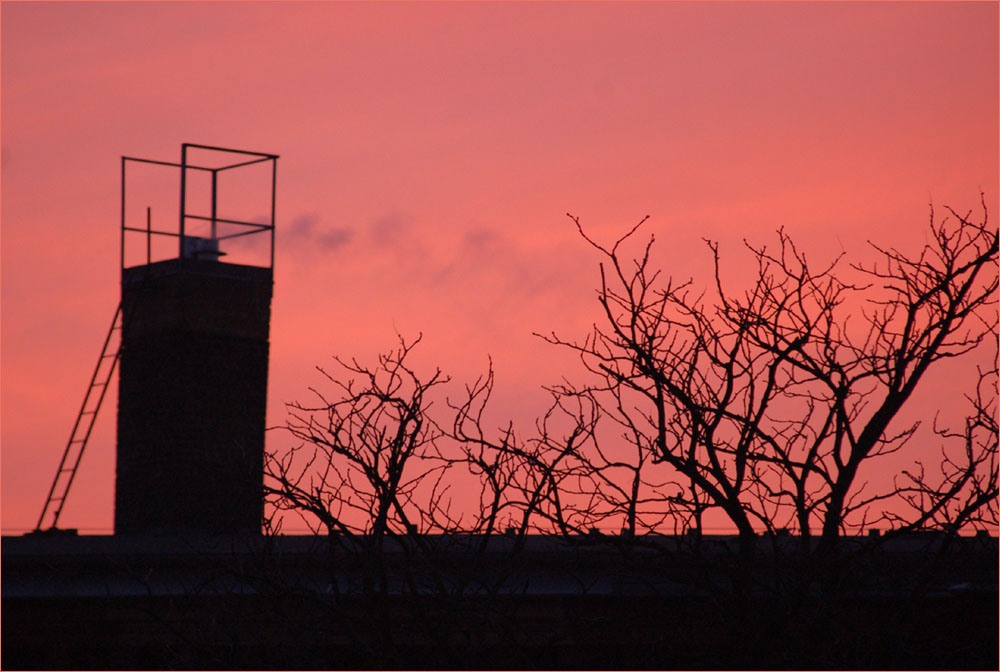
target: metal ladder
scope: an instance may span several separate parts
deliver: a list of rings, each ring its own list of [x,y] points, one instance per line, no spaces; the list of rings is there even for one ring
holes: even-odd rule
[[[104,343],[102,350],[80,409],[38,522],[36,531],[50,530],[56,528],[68,494],[96,420],[97,414],[103,401],[121,353],[122,306],[119,304]]]

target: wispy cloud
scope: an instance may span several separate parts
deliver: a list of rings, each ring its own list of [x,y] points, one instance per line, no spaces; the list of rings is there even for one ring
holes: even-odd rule
[[[322,248],[326,250],[333,250],[347,245],[355,238],[355,233],[353,229],[344,227],[345,228],[332,228],[322,233],[316,237],[316,243]]]
[[[384,248],[389,247],[397,247],[412,243],[413,231],[413,219],[410,215],[400,212],[394,212],[380,216],[371,222],[368,228],[369,237],[375,246]]]
[[[282,247],[286,246],[291,249],[300,250],[306,247],[328,251],[343,247],[351,243],[355,237],[355,230],[350,227],[324,227],[319,216],[314,213],[305,213],[297,216],[279,234],[280,243]]]

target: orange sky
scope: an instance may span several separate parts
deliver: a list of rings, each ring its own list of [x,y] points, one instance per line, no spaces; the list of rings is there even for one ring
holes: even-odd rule
[[[118,298],[119,155],[177,161],[182,141],[279,153],[277,258],[272,330],[269,425],[283,422],[284,403],[304,396],[330,354],[369,356],[394,345],[394,331],[426,336],[419,358],[467,381],[495,360],[500,410],[527,422],[545,403],[540,385],[578,374],[573,358],[542,343],[532,331],[579,335],[595,318],[596,263],[563,213],[571,210],[600,238],[608,240],[648,213],[663,268],[679,276],[708,280],[703,235],[719,240],[739,278],[739,239],[761,240],[781,225],[817,260],[841,250],[862,259],[867,238],[911,250],[923,240],[928,203],[974,209],[982,188],[992,213],[998,211],[998,3],[666,3],[660,4],[2,3],[2,526],[5,534],[34,527]],[[61,524],[109,532],[112,519],[114,455],[113,398],[108,400]]]

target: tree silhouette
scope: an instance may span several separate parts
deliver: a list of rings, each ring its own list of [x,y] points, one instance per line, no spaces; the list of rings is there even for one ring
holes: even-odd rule
[[[522,439],[510,424],[491,431],[483,423],[494,385],[492,368],[452,401],[441,392],[450,379],[437,369],[425,377],[409,364],[420,338],[410,341],[400,337],[398,346],[371,365],[335,357],[335,372],[319,369],[331,391],[312,388],[313,403],[291,403],[285,429],[297,441],[289,450],[268,454],[265,461],[265,493],[270,506],[264,529],[271,534],[280,533],[287,514],[304,521],[325,543],[317,548],[330,572],[319,585],[304,589],[278,570],[256,578],[265,590],[282,595],[297,592],[310,598],[318,638],[325,632],[346,632],[365,653],[365,660],[389,666],[402,664],[396,640],[418,636],[432,642],[438,664],[456,666],[470,654],[489,659],[483,649],[517,650],[532,633],[520,621],[509,596],[523,590],[508,580],[531,530],[579,532],[587,510],[575,500],[570,482],[579,476],[578,446],[586,442],[596,420],[579,408],[571,412],[559,399],[536,424],[536,434]],[[454,506],[450,492],[458,487],[481,493],[476,504]],[[464,613],[464,626],[474,634],[457,641],[453,634],[456,613]]]
[[[417,544],[426,534],[471,534],[484,537],[497,533],[524,535],[533,530],[576,532],[588,529],[590,510],[573,497],[587,490],[580,482],[591,474],[580,461],[581,448],[591,442],[597,418],[596,410],[576,400],[572,405],[558,395],[526,439],[519,435],[511,422],[492,431],[483,423],[495,383],[492,368],[453,400],[437,392],[451,380],[438,369],[425,378],[408,364],[419,339],[408,342],[400,336],[398,348],[379,356],[375,367],[336,358],[339,375],[318,369],[334,390],[332,394],[312,388],[315,404],[291,403],[285,429],[298,443],[286,451],[268,454],[265,464],[265,491],[275,513],[269,520],[280,532],[281,513],[295,513],[315,532],[372,543],[388,537],[413,539]],[[448,492],[462,480],[476,482],[480,494],[478,506],[454,506]],[[436,402],[443,402],[443,410],[436,415],[431,411]]]
[[[960,532],[995,528],[997,522],[997,231],[988,224],[984,200],[979,221],[951,210],[937,220],[932,209],[925,247],[912,254],[872,244],[873,264],[851,264],[843,256],[815,265],[782,229],[769,246],[744,245],[754,265],[753,283],[735,291],[722,281],[723,256],[718,244],[707,242],[716,273],[705,290],[656,270],[654,237],[638,240],[644,219],[609,246],[600,244],[571,216],[583,240],[601,255],[598,321],[581,341],[548,334],[548,343],[577,352],[583,370],[550,387],[551,402],[527,430],[507,421],[491,426],[494,369],[456,392],[439,368],[424,376],[409,362],[420,339],[400,343],[371,366],[337,358],[335,372],[321,370],[327,389],[312,389],[313,404],[292,403],[285,428],[297,445],[266,456],[267,531],[279,532],[284,517],[297,514],[326,539],[332,594],[318,600],[326,622],[377,652],[392,652],[395,634],[417,626],[447,658],[478,650],[518,651],[532,638],[510,597],[521,579],[514,577],[530,535],[544,535],[570,545],[604,545],[641,573],[669,565],[673,580],[713,594],[727,615],[734,650],[743,650],[761,638],[801,643],[800,660],[818,660],[810,648],[836,623],[845,597],[879,572],[863,571],[872,551],[892,537],[921,530],[945,534],[923,567],[928,575]],[[907,416],[915,392],[943,362],[983,362],[960,427],[936,417],[927,432]],[[345,568],[361,577],[353,592],[370,600],[363,610],[337,593]],[[889,458],[903,467],[883,484],[870,484],[871,466]],[[736,533],[735,543],[706,536],[722,516]],[[455,641],[455,613],[485,639]],[[406,617],[399,613],[398,595],[412,596]],[[940,450],[928,463],[928,435]],[[760,607],[761,590],[776,602]]]
[[[411,506],[420,487],[440,470],[431,465],[442,432],[428,413],[431,390],[447,381],[439,369],[425,380],[410,368],[406,361],[415,344],[401,339],[398,349],[380,356],[376,367],[367,367],[353,360],[334,359],[341,375],[333,375],[322,368],[318,369],[335,389],[335,398],[312,387],[315,404],[292,403],[286,429],[300,443],[282,454],[267,455],[265,492],[277,510],[299,513],[314,532],[380,540],[388,535],[419,531],[424,518],[433,517],[437,497],[429,496],[431,505]]]
[[[981,222],[951,210],[938,222],[932,209],[926,247],[912,255],[872,244],[877,260],[871,265],[845,264],[844,254],[817,268],[781,229],[773,246],[745,245],[756,265],[755,282],[737,292],[722,283],[720,247],[709,241],[716,273],[710,291],[663,275],[653,267],[654,237],[650,236],[636,259],[621,252],[637,235],[645,219],[608,247],[593,241],[574,217],[582,238],[603,256],[598,294],[602,318],[581,342],[548,335],[549,342],[576,350],[588,375],[552,387],[552,403],[526,438],[509,423],[493,432],[482,423],[495,378],[492,370],[442,407],[448,418],[432,417],[430,397],[449,381],[438,369],[424,380],[405,363],[415,343],[404,342],[372,367],[338,359],[339,374],[323,373],[341,395],[333,400],[316,390],[317,405],[292,404],[287,429],[301,444],[285,453],[268,455],[268,496],[278,511],[297,511],[329,533],[381,536],[391,533],[522,530],[576,533],[617,523],[623,531],[703,531],[706,512],[721,511],[741,538],[786,529],[830,547],[846,532],[860,532],[876,523],[896,529],[957,529],[988,524],[996,518],[995,370],[985,371],[969,398],[974,409],[964,430],[936,429],[943,448],[942,479],[934,480],[916,460],[883,492],[868,487],[861,472],[876,459],[910,449],[919,423],[899,427],[901,413],[930,368],[943,361],[972,356],[997,335],[997,232],[987,222],[984,202]],[[446,506],[447,475],[459,468],[480,482],[479,507]]]
[[[716,269],[712,296],[694,290],[691,283],[665,278],[652,267],[652,235],[637,260],[624,258],[620,250],[638,232],[638,225],[608,248],[590,239],[574,217],[582,237],[604,256],[598,293],[603,318],[584,341],[548,340],[579,352],[591,381],[561,388],[566,396],[585,396],[615,420],[634,449],[672,467],[687,483],[670,497],[688,510],[695,530],[707,508],[721,509],[741,536],[750,539],[756,530],[792,529],[806,539],[819,534],[822,546],[833,546],[840,535],[867,527],[874,503],[930,490],[927,479],[914,472],[910,488],[869,494],[858,476],[864,464],[906,448],[917,426],[896,428],[894,422],[929,369],[938,362],[968,355],[996,336],[997,234],[986,222],[985,209],[981,223],[954,212],[937,223],[932,213],[927,246],[912,257],[893,249],[873,246],[880,259],[873,265],[843,267],[842,258],[816,269],[782,230],[773,248],[746,245],[756,263],[756,280],[747,291],[733,292],[722,283],[720,249],[709,241]],[[977,393],[972,454],[961,464],[948,459],[949,483],[975,484],[980,510],[995,499],[995,426],[989,427],[990,389],[981,383]],[[901,528],[923,527],[938,519],[933,514],[906,521],[898,515],[877,518]],[[953,504],[961,488],[940,486],[936,513]],[[961,516],[962,525],[978,520],[972,514]],[[942,439],[963,438],[943,431]]]
[[[749,634],[762,627],[803,628],[805,623],[828,623],[854,562],[894,535],[926,530],[955,535],[997,526],[997,230],[988,223],[984,198],[980,220],[950,209],[938,220],[932,209],[925,246],[914,254],[872,244],[874,263],[849,263],[844,254],[815,265],[782,229],[771,245],[744,244],[755,269],[753,283],[735,291],[722,282],[723,255],[717,243],[707,242],[716,272],[707,289],[663,274],[654,266],[655,237],[638,240],[644,219],[610,245],[601,245],[571,216],[583,240],[601,255],[598,321],[580,341],[550,333],[544,340],[577,353],[583,370],[550,388],[551,402],[527,432],[509,422],[488,426],[495,373],[491,370],[450,399],[441,370],[422,377],[408,362],[416,342],[403,340],[373,366],[337,359],[338,372],[323,372],[334,393],[314,389],[316,404],[292,404],[286,429],[299,443],[288,451],[267,455],[265,474],[271,531],[279,531],[281,515],[298,514],[337,547],[364,558],[365,594],[386,597],[393,579],[399,592],[416,595],[497,597],[508,576],[494,571],[487,582],[477,573],[502,537],[504,565],[514,566],[529,534],[557,536],[573,544],[612,543],[629,559],[639,546],[672,556],[678,580],[729,592]],[[929,466],[919,422],[905,421],[914,394],[942,362],[979,362],[988,354],[994,363],[981,368],[962,427],[935,418],[929,432],[941,451]],[[745,606],[762,585],[787,601],[776,624],[755,620]],[[514,630],[515,617],[496,602],[479,604],[479,615]],[[736,544],[702,541],[721,515],[735,532]],[[873,464],[907,465],[883,485],[870,483]],[[405,558],[403,570],[390,568],[388,543]],[[375,631],[392,633],[390,610],[383,609]],[[818,612],[810,600],[815,585],[830,598]],[[479,495],[453,502],[452,493],[464,489]],[[718,584],[720,557],[729,578]],[[772,541],[764,558],[761,533]],[[634,258],[624,251],[638,243],[640,252]]]
[[[939,463],[928,472],[922,462],[916,461],[913,469],[904,470],[895,482],[895,492],[908,506],[908,515],[886,513],[894,526],[899,528],[941,530],[953,534],[969,526],[984,530],[995,529],[998,524],[997,508],[998,484],[998,456],[997,387],[998,371],[995,366],[989,370],[980,370],[975,393],[966,397],[970,410],[959,431],[939,426],[935,418],[934,432],[941,438],[942,445]]]

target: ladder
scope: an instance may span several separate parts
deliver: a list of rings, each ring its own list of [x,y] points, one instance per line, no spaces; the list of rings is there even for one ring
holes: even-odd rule
[[[36,531],[55,529],[63,509],[65,502],[96,420],[97,415],[106,393],[121,353],[122,306],[119,304],[109,330],[78,414],[41,514]]]

